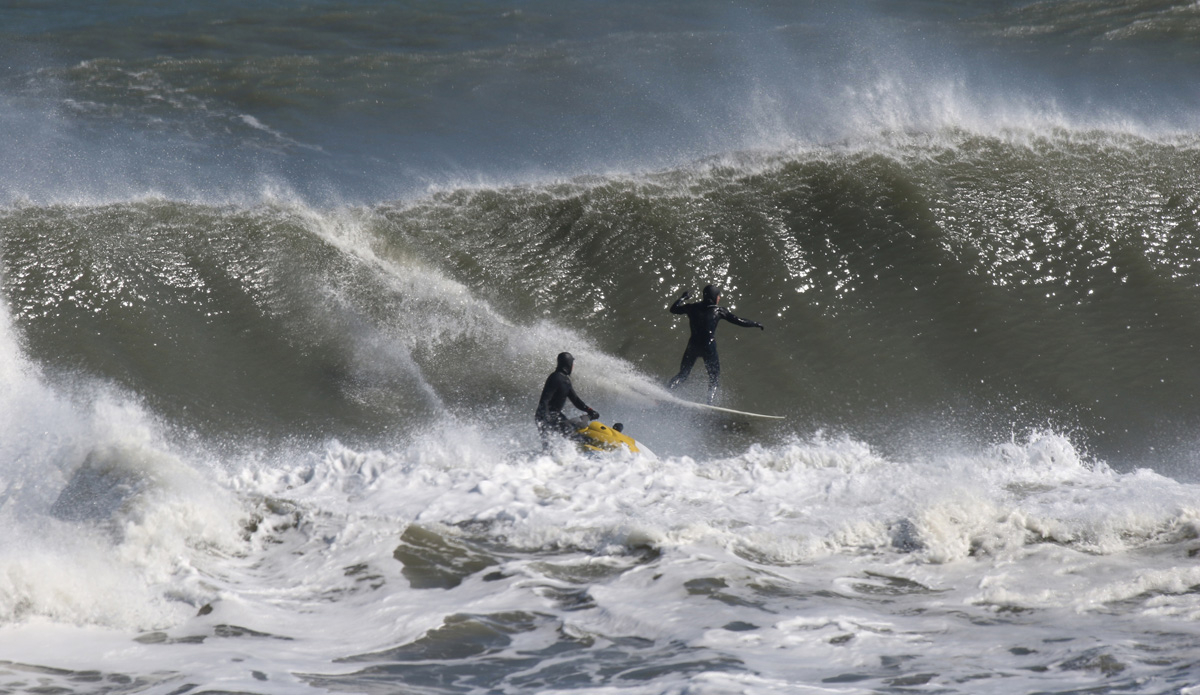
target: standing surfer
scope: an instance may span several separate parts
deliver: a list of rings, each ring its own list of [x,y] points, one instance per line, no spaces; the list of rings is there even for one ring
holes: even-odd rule
[[[546,378],[535,415],[535,421],[544,443],[548,445],[550,436],[555,434],[570,437],[576,434],[579,429],[586,427],[589,419],[593,420],[600,418],[598,412],[586,405],[574,391],[570,376],[573,369],[574,357],[568,352],[562,352],[557,357],[557,369]],[[587,418],[569,419],[561,411],[567,400],[587,414]]]
[[[679,373],[669,381],[668,388],[672,390],[687,379],[697,358],[703,358],[709,379],[708,404],[713,404],[719,387],[720,366],[715,337],[716,326],[722,319],[739,326],[765,328],[760,323],[739,318],[726,309],[718,305],[721,294],[720,288],[711,284],[704,287],[702,301],[688,304],[683,303],[690,297],[690,291],[684,291],[680,297],[670,308],[672,314],[684,314],[688,316],[691,335],[682,359]]]

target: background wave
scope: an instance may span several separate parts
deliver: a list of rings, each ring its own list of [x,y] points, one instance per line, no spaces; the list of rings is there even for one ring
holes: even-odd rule
[[[620,391],[602,392],[609,381],[660,382],[673,373],[686,338],[683,324],[664,310],[681,290],[722,283],[731,309],[768,325],[767,332],[720,331],[729,405],[789,415],[803,429],[833,427],[882,441],[970,432],[995,438],[1015,428],[1053,426],[1077,432],[1082,444],[1121,465],[1145,463],[1174,448],[1190,446],[1200,374],[1191,358],[1199,337],[1196,143],[1107,132],[1011,133],[1003,138],[949,130],[934,137],[897,135],[871,144],[734,155],[656,173],[583,178],[535,185],[451,189],[401,203],[322,211],[282,200],[250,206],[210,206],[157,199],[102,205],[23,207],[4,213],[5,288],[30,353],[56,372],[81,372],[123,385],[181,424],[208,432],[381,436],[445,414],[499,411],[502,421],[522,422],[552,354],[563,348],[587,353],[578,378],[610,408],[622,408]]]

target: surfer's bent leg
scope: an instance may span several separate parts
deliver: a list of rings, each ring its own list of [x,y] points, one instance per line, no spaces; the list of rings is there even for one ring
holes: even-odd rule
[[[720,366],[719,357],[715,343],[711,343],[704,354],[704,360],[709,379],[708,404],[712,405],[716,398],[720,383]]]
[[[696,360],[700,356],[691,343],[689,342],[681,361],[680,369],[677,375],[672,378],[668,384],[668,389],[673,389],[687,379]]]

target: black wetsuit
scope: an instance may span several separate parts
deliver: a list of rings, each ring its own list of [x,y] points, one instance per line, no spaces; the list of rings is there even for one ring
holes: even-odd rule
[[[573,366],[573,357],[568,353],[563,353],[558,356],[558,368],[546,379],[535,414],[535,421],[540,434],[545,440],[551,433],[566,436],[573,436],[577,430],[586,425],[587,419],[569,419],[561,411],[568,399],[579,409],[587,413],[589,417],[595,418],[599,415],[584,403],[574,391],[570,376]]]
[[[703,358],[709,379],[708,403],[713,403],[719,386],[720,376],[720,364],[715,338],[715,331],[720,320],[725,320],[738,326],[762,328],[762,324],[737,317],[733,313],[717,304],[719,292],[711,291],[711,286],[705,288],[704,300],[686,305],[687,293],[679,298],[670,308],[671,313],[688,315],[691,335],[682,359],[679,373],[669,381],[668,388],[673,389],[688,378],[697,358]]]

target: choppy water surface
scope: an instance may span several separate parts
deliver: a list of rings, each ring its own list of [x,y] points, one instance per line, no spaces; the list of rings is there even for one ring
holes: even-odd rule
[[[1189,693],[1196,687],[1200,604],[1196,344],[1200,344],[1195,7],[1175,2],[818,4],[430,3],[126,4],[97,10],[46,2],[0,7],[0,289],[0,689],[14,693],[579,693],[1014,692]],[[711,281],[726,287],[725,304],[767,330],[719,329],[725,406],[787,416],[782,422],[715,416],[672,404],[661,385],[677,370],[687,328],[666,306]],[[585,457],[566,446],[542,452],[531,419],[537,393],[559,350],[574,352],[579,393],[656,455]],[[700,368],[680,395],[703,398]]]

